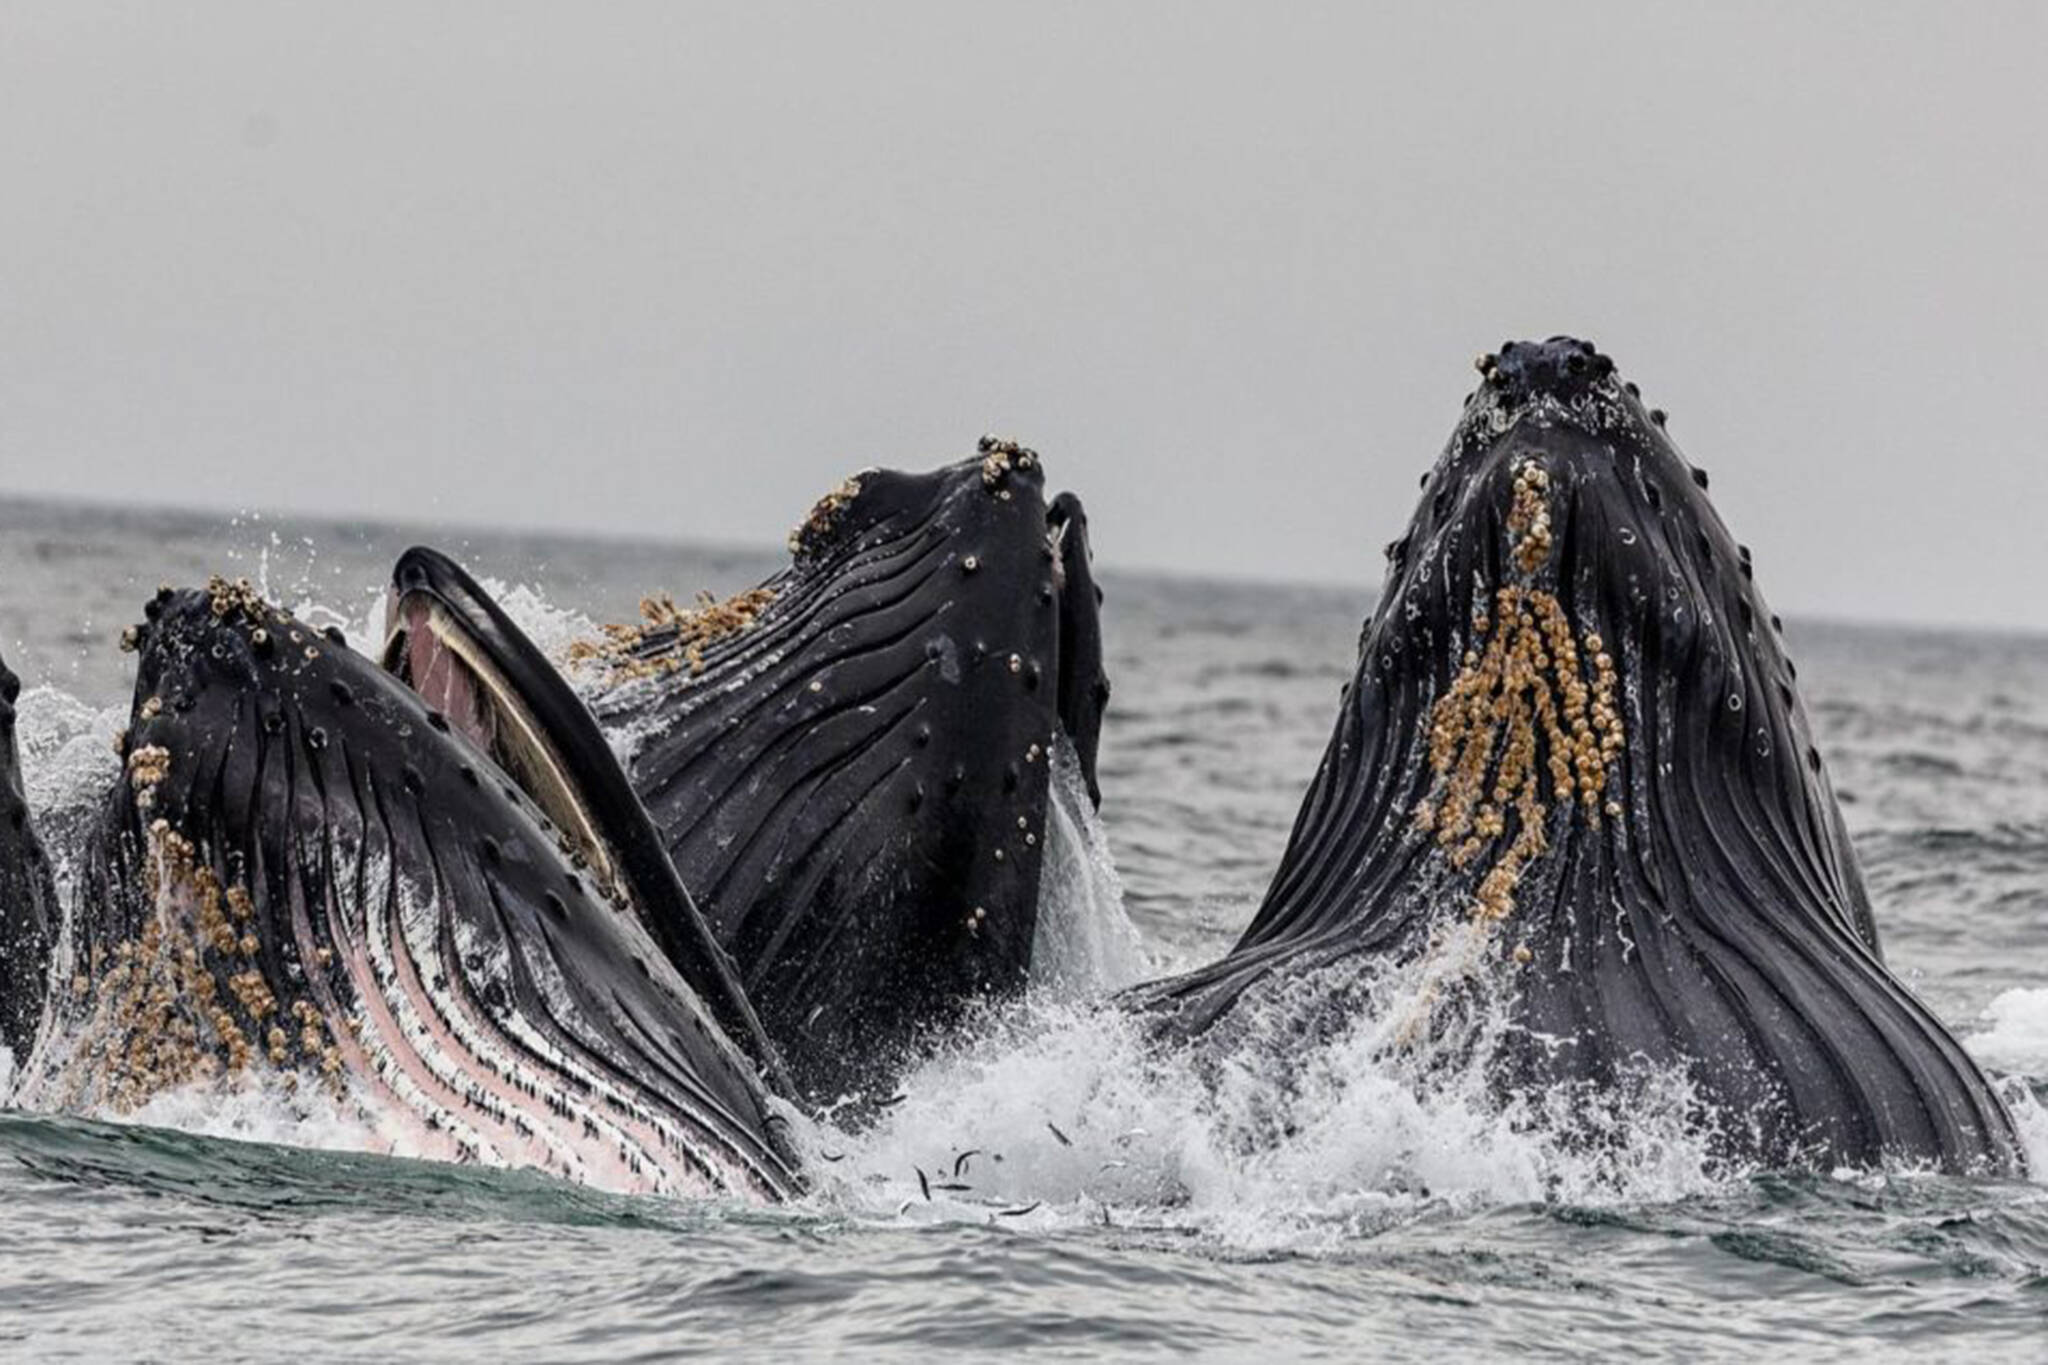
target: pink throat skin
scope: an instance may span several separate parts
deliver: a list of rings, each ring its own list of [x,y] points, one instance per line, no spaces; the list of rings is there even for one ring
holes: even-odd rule
[[[470,668],[430,629],[431,608],[419,598],[407,598],[396,606],[406,631],[405,658],[413,688],[426,704],[443,713],[453,730],[465,736],[488,753],[496,737],[496,724],[480,692]]]

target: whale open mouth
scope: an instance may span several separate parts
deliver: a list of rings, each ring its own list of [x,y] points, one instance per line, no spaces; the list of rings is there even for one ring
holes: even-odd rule
[[[778,1051],[770,1042],[733,968],[680,880],[655,828],[598,726],[566,680],[484,589],[454,561],[432,549],[415,546],[394,567],[382,665],[487,755],[553,823],[566,856],[603,888],[616,906],[637,916],[736,1043],[780,1085],[786,1078]]]
[[[604,885],[617,885],[618,873],[588,798],[575,777],[575,764],[533,703],[535,680],[531,675],[517,683],[507,675],[503,653],[491,650],[474,624],[484,617],[457,614],[445,592],[422,574],[413,587],[394,585],[388,601],[383,665],[495,761],[555,823]]]

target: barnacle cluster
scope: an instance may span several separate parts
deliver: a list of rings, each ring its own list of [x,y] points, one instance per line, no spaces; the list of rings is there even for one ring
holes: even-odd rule
[[[992,491],[998,490],[1011,469],[1027,470],[1036,466],[1039,457],[1035,451],[1013,441],[990,435],[981,438],[977,448],[982,457],[981,471],[984,487]]]
[[[160,818],[150,825],[143,885],[150,905],[134,935],[110,946],[94,946],[89,964],[72,981],[74,997],[93,996],[73,1064],[74,1084],[120,1111],[130,1111],[165,1089],[246,1069],[261,1056],[280,1068],[311,1067],[338,1085],[342,1059],[317,1008],[301,998],[288,1011],[296,1033],[285,1033],[279,1004],[262,969],[254,903],[245,887],[224,884],[199,858],[191,842]]]
[[[708,592],[699,592],[694,607],[682,607],[667,593],[644,598],[640,604],[642,622],[603,625],[600,640],[573,642],[568,653],[571,664],[593,663],[610,670],[614,681],[673,674],[687,665],[693,675],[703,670],[705,647],[751,629],[776,597],[776,590],[762,585],[720,601]]]
[[[156,788],[168,777],[170,770],[170,752],[160,745],[142,745],[128,752],[126,764],[129,779],[138,809],[147,811],[154,805]]]
[[[262,622],[270,613],[269,605],[247,578],[238,578],[232,581],[215,574],[209,580],[207,587],[210,609],[215,619],[226,620],[239,618],[253,624]]]
[[[836,488],[826,494],[815,503],[801,523],[790,532],[787,543],[791,554],[800,556],[818,547],[830,536],[840,514],[862,491],[862,475],[856,474],[847,478]]]
[[[1477,920],[1500,921],[1513,912],[1516,888],[1528,866],[1547,851],[1551,804],[1579,810],[1597,828],[1602,814],[1619,815],[1617,803],[1603,804],[1610,768],[1626,743],[1616,697],[1615,664],[1597,633],[1578,638],[1554,594],[1523,583],[1501,586],[1474,618],[1472,645],[1463,656],[1461,669],[1431,710],[1428,761],[1434,777],[1429,793],[1413,810],[1415,827],[1431,835],[1460,869],[1496,848],[1512,824],[1515,836],[1482,877],[1471,912]],[[1514,561],[1527,574],[1541,567],[1550,553],[1547,475],[1526,465],[1518,471],[1509,523]]]
[[[1511,504],[1507,522],[1516,565],[1524,574],[1534,574],[1548,559],[1554,543],[1548,499],[1549,475],[1541,464],[1533,460],[1526,460],[1516,466]]]

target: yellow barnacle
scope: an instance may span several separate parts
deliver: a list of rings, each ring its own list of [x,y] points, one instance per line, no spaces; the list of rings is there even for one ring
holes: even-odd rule
[[[706,648],[753,628],[775,597],[775,589],[758,586],[720,602],[701,592],[694,607],[682,608],[666,593],[645,597],[640,604],[643,621],[630,625],[609,624],[602,627],[602,640],[578,640],[569,647],[571,663],[595,663],[608,669],[613,682],[670,675],[687,666],[693,676],[705,671]]]
[[[1471,913],[1482,921],[1499,921],[1513,912],[1516,888],[1530,865],[1549,849],[1550,800],[1597,823],[1611,765],[1624,746],[1613,662],[1597,633],[1578,638],[1555,595],[1541,588],[1511,583],[1494,590],[1494,611],[1474,605],[1472,642],[1462,651],[1461,668],[1432,706],[1427,725],[1427,759],[1433,778],[1429,791],[1411,808],[1412,825],[1446,851],[1454,867],[1467,868],[1492,848],[1492,861],[1481,874]],[[1515,567],[1531,575],[1549,559],[1551,540],[1547,471],[1532,459],[1517,466],[1507,521]]]

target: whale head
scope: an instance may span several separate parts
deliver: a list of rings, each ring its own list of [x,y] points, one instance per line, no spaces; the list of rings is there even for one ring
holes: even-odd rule
[[[263,601],[247,584],[215,580],[206,590],[162,591],[132,638],[138,652],[136,695],[122,749],[124,773],[88,858],[73,934],[74,978],[58,992],[70,1041],[41,1083],[57,1103],[125,1110],[182,1085],[271,1075],[287,1088],[322,1087],[404,1133],[422,1154],[533,1167],[615,1188],[783,1196],[798,1184],[755,1071],[648,934],[632,879],[596,876],[568,833],[487,751],[375,662]]]

